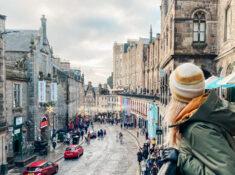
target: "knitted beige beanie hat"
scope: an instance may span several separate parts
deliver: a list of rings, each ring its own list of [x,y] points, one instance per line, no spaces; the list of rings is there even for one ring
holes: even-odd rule
[[[186,103],[190,102],[192,99],[201,95],[205,92],[205,80],[204,75],[201,69],[197,66],[191,63],[184,63],[176,68],[172,73],[170,76],[170,81],[169,83],[172,96],[175,100]]]

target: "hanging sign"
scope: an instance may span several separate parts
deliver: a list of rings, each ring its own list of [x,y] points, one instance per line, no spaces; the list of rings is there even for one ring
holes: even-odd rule
[[[149,138],[152,139],[156,137],[156,133],[158,120],[158,107],[153,103],[151,103],[148,108],[147,119],[148,117],[148,128]]]
[[[39,103],[46,103],[46,81],[38,81],[38,99]]]
[[[53,82],[52,84],[51,82],[51,101],[56,102],[57,100],[57,83]]]
[[[20,129],[21,128],[14,130],[14,134],[16,135],[20,133],[21,132]]]
[[[23,117],[16,117],[15,120],[15,126],[22,125],[23,123]]]
[[[45,121],[41,121],[40,123],[40,127],[41,129],[47,127],[48,125],[48,121],[47,120]]]
[[[42,121],[40,123],[40,129],[47,127],[49,124],[48,120],[48,116],[44,115],[42,117]]]

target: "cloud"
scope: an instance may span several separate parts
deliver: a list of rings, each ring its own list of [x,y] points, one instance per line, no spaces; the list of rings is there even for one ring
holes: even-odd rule
[[[90,0],[20,0],[9,0],[7,1],[1,1],[0,4],[2,10],[1,13],[7,16],[6,28],[34,29],[38,29],[40,26],[40,18],[42,14],[46,15],[48,21],[47,26],[48,38],[54,50],[54,53],[63,59],[70,60],[73,66],[79,67],[84,71],[86,80],[94,82],[92,84],[104,83],[112,71],[112,49],[114,41],[123,42],[130,38],[138,39],[140,37],[149,37],[149,27],[152,23],[154,32],[160,32],[160,0]]]

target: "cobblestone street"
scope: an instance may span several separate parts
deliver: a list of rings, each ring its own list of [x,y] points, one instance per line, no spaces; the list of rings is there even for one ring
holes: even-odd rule
[[[104,125],[96,125],[95,130],[100,129],[106,129],[107,133],[106,137],[102,140],[97,139],[91,140],[91,145],[82,144],[84,148],[84,152],[83,156],[78,159],[70,160],[64,160],[63,156],[63,152],[65,147],[62,145],[54,151],[52,151],[49,155],[45,157],[40,157],[47,160],[56,161],[59,165],[59,171],[58,175],[63,175],[67,174],[72,175],[101,175],[99,174],[108,175],[134,175],[138,173],[138,165],[136,159],[136,153],[138,149],[138,145],[134,135],[129,133],[134,131],[122,130],[124,137],[124,143],[122,144],[117,140],[116,135],[121,131],[120,127],[116,126]],[[14,169],[9,172],[9,175],[18,175],[23,169]]]
[[[116,133],[121,130],[117,127],[111,127],[107,125],[105,127],[107,131],[107,136],[102,140],[92,140],[90,145],[85,145],[84,147],[85,151],[83,155],[80,159],[76,160],[63,160],[59,161],[60,170],[59,171],[59,175],[69,174],[72,175],[101,175],[99,174],[107,175],[116,174],[114,175],[124,174],[129,175],[133,175],[137,173],[138,165],[136,159],[136,154],[138,147],[136,141],[133,136],[128,133],[124,130],[124,143],[120,144],[116,139]],[[101,124],[99,128],[104,128]]]

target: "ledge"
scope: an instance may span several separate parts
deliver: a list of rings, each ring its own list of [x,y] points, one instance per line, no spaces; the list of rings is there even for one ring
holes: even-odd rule
[[[155,95],[151,95],[137,94],[122,93],[118,93],[118,95],[122,96],[131,97],[140,98],[152,100],[159,100],[159,96]]]
[[[193,42],[192,45],[193,48],[198,49],[205,49],[207,45],[206,43],[202,42]]]
[[[23,108],[19,107],[15,108],[13,108],[12,111],[15,112],[22,112],[23,110]]]

